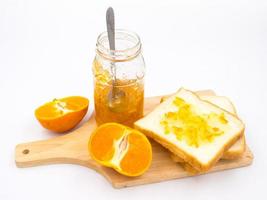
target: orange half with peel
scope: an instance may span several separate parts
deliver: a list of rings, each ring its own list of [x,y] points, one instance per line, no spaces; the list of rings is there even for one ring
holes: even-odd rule
[[[60,132],[65,132],[75,127],[83,118],[86,114],[88,109],[89,101],[87,98],[79,96],[69,96],[71,97],[67,97],[59,99],[55,99],[51,102],[49,102],[41,106],[35,110],[35,115],[37,119],[43,127],[47,129],[52,131],[62,133]]]
[[[92,158],[98,163],[107,167],[111,167],[121,174],[128,176],[139,176],[143,174],[149,167],[151,163],[152,157],[152,150],[150,142],[144,134],[138,131],[117,123],[107,123],[98,127],[92,134],[89,141],[89,152]]]

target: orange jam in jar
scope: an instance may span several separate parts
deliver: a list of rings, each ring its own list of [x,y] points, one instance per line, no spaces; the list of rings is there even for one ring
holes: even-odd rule
[[[139,37],[134,33],[124,30],[115,30],[115,38],[116,50],[109,50],[108,38],[106,32],[100,34],[97,41],[96,56],[93,63],[94,85],[94,93],[95,115],[96,121],[98,125],[109,122],[116,122],[131,126],[132,126],[134,122],[143,116],[144,98],[144,84],[145,66],[143,57],[141,53],[141,45]]]

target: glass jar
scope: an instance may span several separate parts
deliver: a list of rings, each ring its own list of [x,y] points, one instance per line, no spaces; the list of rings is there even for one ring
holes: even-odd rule
[[[100,34],[97,40],[96,49],[96,55],[93,63],[94,85],[94,93],[95,115],[96,121],[98,125],[108,122],[116,122],[131,126],[132,126],[134,122],[143,116],[144,98],[144,87],[145,65],[141,50],[141,44],[140,39],[137,34],[126,30],[121,30],[117,29],[115,32],[115,50],[110,50],[107,32]]]

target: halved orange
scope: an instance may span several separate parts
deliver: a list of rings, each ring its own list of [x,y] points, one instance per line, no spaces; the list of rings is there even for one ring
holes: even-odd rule
[[[64,132],[69,130],[75,127],[83,118],[86,114],[88,109],[89,100],[87,98],[78,96],[69,96],[71,97],[67,97],[59,99],[55,99],[51,102],[49,102],[41,106],[35,110],[35,115],[38,120],[43,127],[52,131],[57,132]]]
[[[144,134],[138,131],[117,123],[107,123],[98,127],[92,134],[89,141],[89,152],[92,158],[98,163],[107,167],[111,167],[121,174],[128,176],[138,176],[143,174],[149,167],[151,163],[152,157],[152,150],[151,145],[149,141]]]

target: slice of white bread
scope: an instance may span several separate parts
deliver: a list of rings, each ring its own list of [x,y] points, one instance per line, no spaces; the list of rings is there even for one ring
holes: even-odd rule
[[[213,95],[199,95],[202,100],[208,101],[224,109],[233,114],[237,115],[236,110],[234,106],[230,100],[226,97]],[[245,150],[245,136],[244,134],[237,140],[238,141],[234,144],[223,154],[222,159],[235,159],[241,156]],[[182,163],[184,160],[177,156],[173,154],[171,154],[171,158],[176,162]],[[162,102],[166,100],[166,98],[162,98],[161,101]]]
[[[141,131],[148,136],[154,139],[173,153],[181,158],[199,171],[207,171],[222,157],[223,153],[227,150],[240,138],[244,131],[244,124],[237,117],[225,110],[207,101],[202,100],[198,95],[188,90],[181,88],[178,92],[159,105],[151,112],[143,118],[134,123],[136,129]],[[173,132],[166,134],[165,130],[161,123],[163,117],[169,112],[177,112],[177,106],[173,103],[177,98],[181,99],[193,109],[195,114],[201,116],[212,114],[223,115],[227,122],[227,125],[219,124],[223,134],[215,137],[212,142],[208,142],[197,147],[190,145],[184,140],[178,140],[176,136]],[[217,122],[216,126],[218,126]]]

